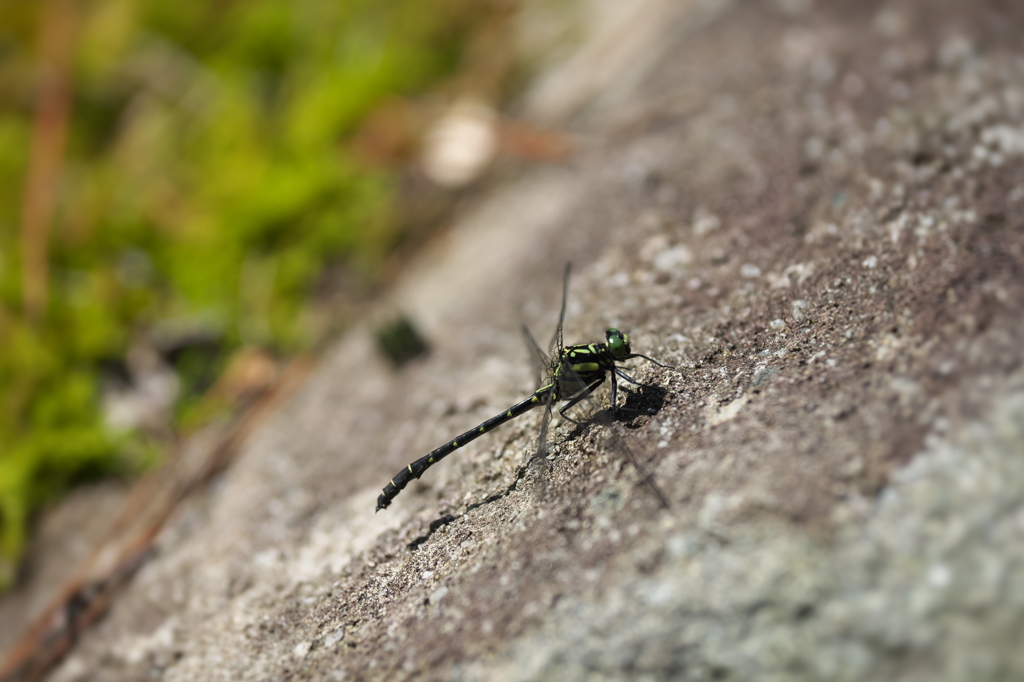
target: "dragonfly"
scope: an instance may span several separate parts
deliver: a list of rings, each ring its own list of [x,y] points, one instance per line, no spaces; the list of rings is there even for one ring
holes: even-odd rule
[[[610,403],[612,410],[623,409],[616,406],[619,378],[637,385],[642,385],[616,364],[639,357],[665,369],[675,369],[648,356],[632,351],[628,334],[615,328],[606,329],[605,341],[567,346],[563,346],[563,331],[571,267],[567,263],[563,279],[563,292],[559,321],[546,354],[541,350],[525,326],[523,330],[532,351],[543,366],[545,376],[541,386],[528,397],[409,464],[393,477],[378,496],[376,511],[388,508],[396,496],[414,479],[419,479],[423,473],[449,455],[481,436],[538,407],[545,407],[539,439],[538,454],[544,455],[548,427],[554,405],[564,400],[566,404],[558,410],[563,418],[578,424],[567,412],[588,397],[610,377],[611,387]]]

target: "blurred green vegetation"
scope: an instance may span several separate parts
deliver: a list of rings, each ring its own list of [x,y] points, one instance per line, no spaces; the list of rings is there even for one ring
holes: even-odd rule
[[[71,111],[47,246],[46,307],[35,319],[25,313],[20,223],[30,157],[40,50],[48,3],[0,0],[0,587],[10,581],[32,512],[80,479],[139,470],[155,450],[141,435],[117,434],[106,427],[99,406],[102,363],[121,358],[138,331],[171,320],[197,321],[216,334],[226,352],[247,343],[289,353],[311,342],[309,295],[329,270],[345,272],[347,280],[368,281],[401,236],[393,207],[395,178],[360,164],[347,143],[369,112],[386,98],[421,93],[457,68],[467,36],[488,5],[471,0],[244,0],[190,3],[173,0],[72,0],[75,39],[70,67]]]

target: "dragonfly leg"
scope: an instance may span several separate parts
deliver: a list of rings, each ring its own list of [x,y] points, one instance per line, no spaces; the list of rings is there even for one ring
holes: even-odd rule
[[[616,367],[615,372],[618,376],[636,385],[642,385],[641,383],[620,369]]]
[[[589,397],[593,392],[605,380],[603,375],[589,386],[582,390],[570,399],[563,407],[559,409],[559,413],[562,417],[575,424],[582,423],[568,416],[566,412],[583,400]],[[614,376],[613,378],[613,391],[614,389]]]
[[[677,369],[673,366],[669,365],[660,362],[648,356],[642,354],[636,353],[632,353],[627,356],[618,360],[623,361],[634,358],[641,358],[661,367],[669,369]]]
[[[611,408],[613,412],[632,414],[653,414],[648,410],[639,410],[617,406],[616,402],[617,392],[617,386],[616,375],[636,385],[643,386],[643,384],[616,367],[612,375],[612,399]]]

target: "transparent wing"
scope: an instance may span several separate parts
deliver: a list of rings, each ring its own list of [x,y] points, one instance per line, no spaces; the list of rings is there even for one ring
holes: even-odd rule
[[[561,365],[556,378],[554,370],[550,373],[549,381],[558,381],[560,390],[572,390],[565,388],[575,386],[580,388],[569,395],[558,395],[559,400],[569,399],[569,403],[559,411],[565,417],[578,425],[582,422],[569,416],[565,412],[567,408],[571,409],[575,412],[585,412],[589,415],[596,413],[599,408],[598,401],[593,397],[591,389],[587,387],[568,362],[559,358],[557,362]],[[538,439],[537,453],[544,475],[541,480],[546,482],[547,458],[550,448],[547,438],[554,407],[553,391],[548,397]],[[541,482],[542,490],[545,483]]]
[[[537,478],[537,498],[543,502],[547,497],[547,486],[550,475],[549,464],[547,459],[549,452],[547,437],[549,426],[552,417],[553,399],[553,391],[548,396],[542,417],[538,440],[537,453],[535,457]]]
[[[522,324],[522,330],[528,349],[529,354],[536,373],[536,385],[538,388],[548,382],[553,372],[551,358],[541,350],[535,339],[525,324]]]
[[[556,370],[562,361],[563,337],[563,328],[567,305],[568,288],[572,262],[566,262],[563,278],[563,292],[558,323],[549,345],[546,356],[524,325],[524,330],[533,354],[544,364],[545,376],[541,378],[541,383],[556,382]],[[538,438],[537,454],[536,458],[539,464],[539,488],[541,500],[546,496],[546,486],[548,478],[548,467],[547,458],[549,451],[547,437],[556,396],[559,400],[565,396],[558,395],[557,389],[548,394]]]
[[[635,453],[629,442],[628,435],[624,433],[623,424],[615,423],[609,418],[606,423],[606,434],[605,447],[614,454],[622,454],[637,472],[641,485],[649,491],[652,496],[656,498],[663,509],[669,509],[671,505],[667,496],[658,484],[652,472]]]
[[[567,262],[566,265],[563,278],[563,293],[561,307],[558,324],[549,344],[548,355],[556,361],[560,358],[563,345],[563,327],[567,305],[567,299],[571,267],[571,262]]]

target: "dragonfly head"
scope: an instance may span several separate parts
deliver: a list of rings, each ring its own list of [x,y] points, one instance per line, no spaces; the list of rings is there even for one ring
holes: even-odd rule
[[[615,328],[611,328],[606,331],[606,340],[607,346],[613,357],[617,359],[624,358],[631,354],[631,350],[629,340],[629,335]]]

